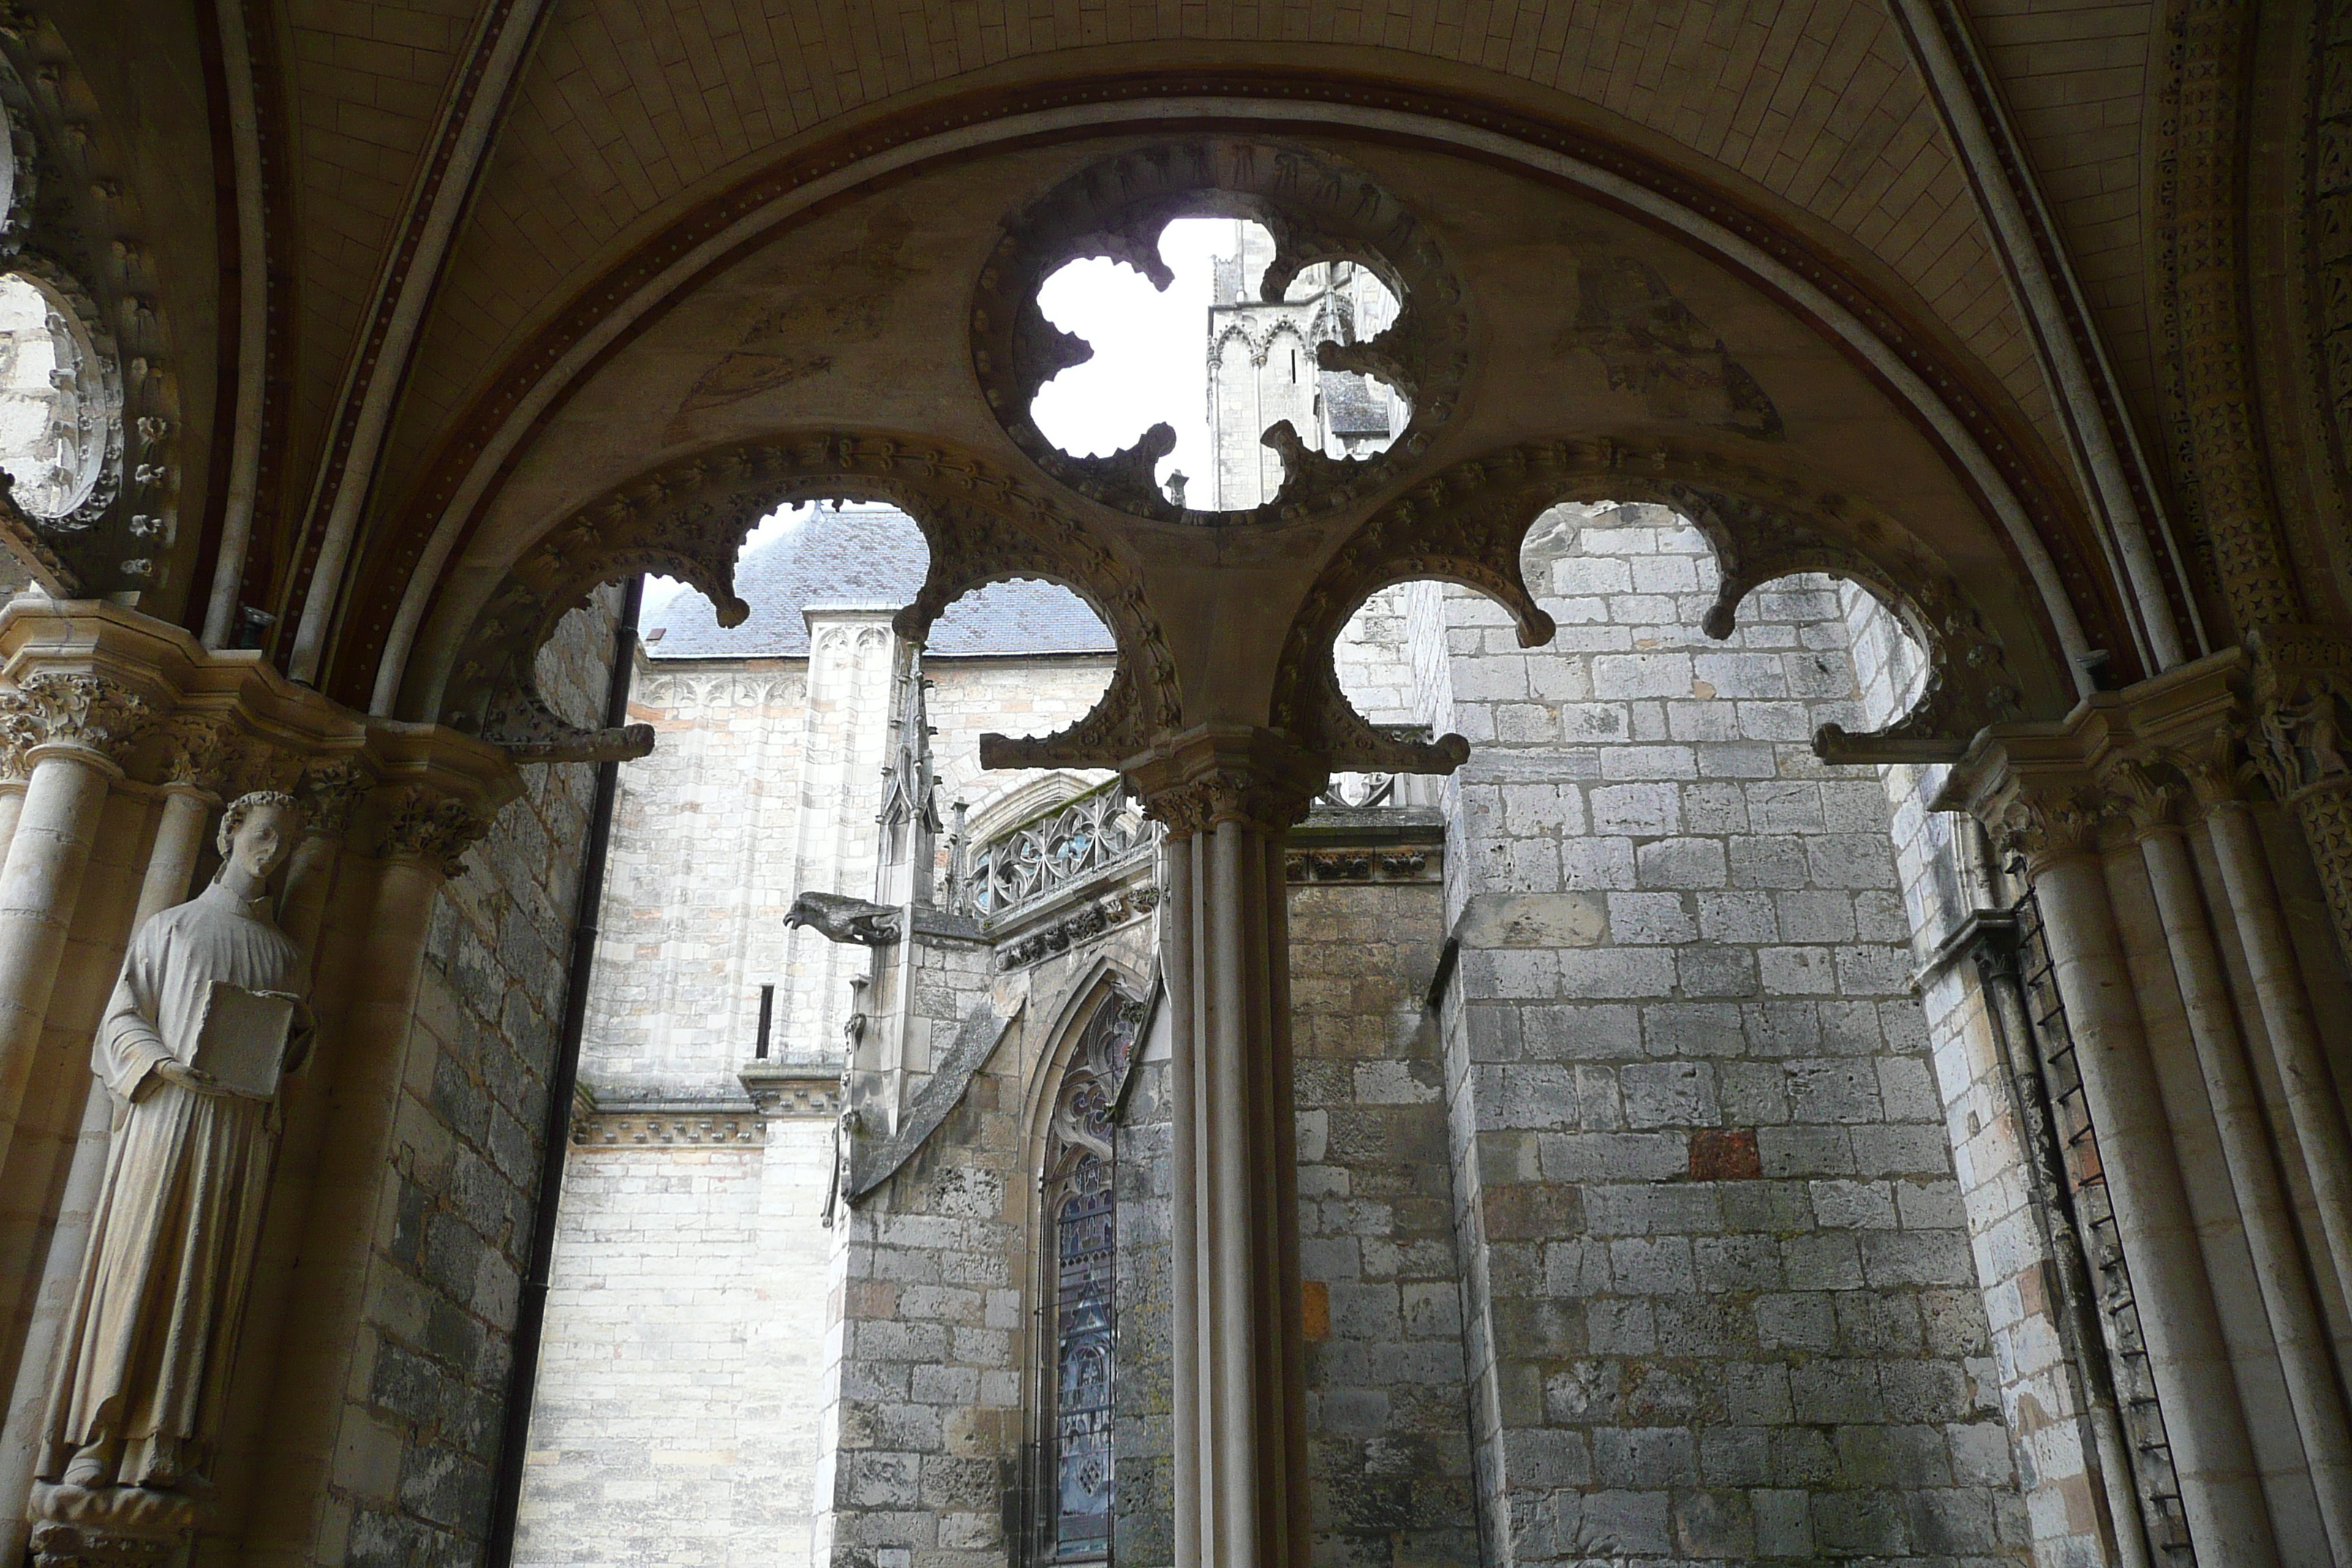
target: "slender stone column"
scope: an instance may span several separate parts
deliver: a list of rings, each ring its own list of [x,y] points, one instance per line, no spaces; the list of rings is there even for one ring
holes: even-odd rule
[[[2322,1315],[2264,1118],[2262,1098],[2240,1030],[2189,849],[2178,820],[2179,789],[2151,779],[2145,770],[2126,763],[2109,776],[2126,797],[2214,1121],[2322,1520],[2336,1561],[2352,1563],[2352,1435]]]
[[[2234,737],[2225,732],[2173,758],[2194,789],[2252,981],[2251,1023],[2257,1017],[2273,1057],[2329,1256],[2325,1261],[2347,1300],[2352,1300],[2352,1136],[2348,1136],[2342,1100],[2323,1048],[2278,890],[2246,795]]]
[[[187,784],[176,784],[166,787],[152,849],[132,921],[133,932],[153,915],[185,900],[195,866],[203,849],[204,832],[210,814],[217,803],[212,796]]]
[[[0,859],[4,859],[8,846],[13,838],[20,816],[25,795],[25,782],[22,773],[11,771],[0,784]],[[16,759],[9,759],[9,764],[12,768]]]
[[[0,728],[22,752],[30,771],[17,823],[0,868],[0,1162],[12,1145],[100,815],[112,782],[121,776],[121,753],[150,725],[152,711],[145,701],[111,679],[89,674],[37,674],[0,702]]]
[[[2101,1152],[2114,1209],[2138,1300],[2145,1340],[2173,1452],[2183,1506],[2203,1568],[2266,1568],[2276,1561],[2275,1543],[2242,1405],[2112,910],[2098,854],[2102,804],[2095,790],[2028,784],[2006,802],[2006,835],[2025,853]]]
[[[1304,1327],[1299,1268],[1284,846],[1288,829],[1324,784],[1324,771],[1276,733],[1233,726],[1205,726],[1180,736],[1126,770],[1148,812],[1168,826],[1169,893],[1162,918],[1171,997],[1174,1204],[1175,1561],[1191,1568],[1304,1568],[1310,1552],[1304,1398]]]

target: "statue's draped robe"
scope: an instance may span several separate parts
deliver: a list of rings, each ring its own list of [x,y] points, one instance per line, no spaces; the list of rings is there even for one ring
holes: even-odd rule
[[[170,1488],[207,1471],[219,1432],[230,1360],[258,1238],[277,1131],[275,1101],[187,1089],[152,1073],[164,1058],[191,1061],[211,984],[220,981],[249,990],[299,993],[306,989],[298,947],[268,921],[267,899],[246,900],[216,882],[194,900],[152,917],[134,936],[93,1049],[93,1070],[118,1103],[108,1165],[51,1394],[39,1475],[59,1480],[79,1448],[102,1438],[121,1442],[112,1484]]]

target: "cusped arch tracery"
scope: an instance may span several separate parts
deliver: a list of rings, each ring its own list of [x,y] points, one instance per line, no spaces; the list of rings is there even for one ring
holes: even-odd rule
[[[1011,216],[977,284],[971,317],[972,364],[986,401],[1012,440],[1044,472],[1084,497],[1135,516],[1174,522],[1186,513],[1159,490],[1153,468],[1172,447],[1173,430],[1156,425],[1127,449],[1100,458],[1064,453],[1037,428],[1029,410],[1039,389],[1061,371],[1089,360],[1092,346],[1045,320],[1037,291],[1066,262],[1098,258],[1129,266],[1164,289],[1173,276],[1157,250],[1161,230],[1178,217],[1230,216],[1259,223],[1274,237],[1274,255],[1261,279],[1260,299],[1274,302],[1308,266],[1346,261],[1366,268],[1400,300],[1397,316],[1378,336],[1355,343],[1323,342],[1313,356],[1318,370],[1370,375],[1400,391],[1413,415],[1384,454],[1336,459],[1307,445],[1286,422],[1263,437],[1284,459],[1286,480],[1274,498],[1253,510],[1219,515],[1223,522],[1262,521],[1332,511],[1392,486],[1428,448],[1433,434],[1451,418],[1469,374],[1469,319],[1463,289],[1426,225],[1367,172],[1328,151],[1286,140],[1209,135],[1128,151],[1077,171]],[[1261,363],[1265,345],[1244,336]]]
[[[1393,734],[1365,721],[1339,689],[1333,649],[1339,633],[1364,601],[1380,589],[1416,578],[1449,582],[1487,594],[1512,613],[1523,647],[1549,641],[1553,624],[1530,595],[1521,574],[1520,552],[1527,531],[1546,510],[1569,500],[1649,501],[1683,515],[1710,541],[1720,569],[1720,587],[1701,628],[1720,641],[1736,631],[1738,605],[1759,585],[1792,574],[1819,573],[1859,583],[1892,613],[1926,652],[1927,679],[1909,710],[1883,730],[1857,736],[1832,723],[1817,731],[1814,749],[1827,762],[1952,761],[1984,725],[2021,716],[2021,689],[2001,641],[1948,568],[1893,522],[1847,498],[1811,494],[1784,478],[1720,461],[1710,455],[1644,447],[1638,453],[1605,438],[1516,447],[1455,465],[1381,510],[1333,556],[1302,605],[1286,641],[1271,705],[1271,720],[1342,771],[1445,773],[1467,760],[1468,743],[1458,735],[1426,742]]]
[[[899,635],[919,644],[955,599],[991,584],[1022,577],[1050,582],[1077,594],[1110,629],[1119,658],[1111,683],[1093,710],[1063,732],[1024,743],[1139,750],[1153,728],[1171,725],[1179,710],[1174,664],[1133,572],[1083,524],[1033,489],[967,453],[893,436],[835,431],[790,433],[694,455],[611,489],[563,520],[518,559],[472,624],[459,648],[437,710],[441,721],[501,746],[521,762],[600,760],[645,755],[653,742],[649,727],[584,731],[555,714],[537,689],[532,660],[562,619],[604,584],[650,572],[679,577],[714,601],[721,626],[740,626],[750,611],[732,588],[740,543],[760,520],[781,507],[835,498],[886,501],[905,510],[920,527],[931,556],[921,589],[893,622]]]

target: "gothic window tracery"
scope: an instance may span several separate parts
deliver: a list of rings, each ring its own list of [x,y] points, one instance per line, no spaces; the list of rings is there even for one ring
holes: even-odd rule
[[[110,447],[117,443],[104,362],[88,330],[67,303],[24,272],[0,275],[0,467],[13,480],[13,500],[26,515],[44,520],[66,520],[90,500],[100,485]]]
[[[1074,1048],[1052,1119],[1042,1186],[1052,1248],[1048,1267],[1051,1369],[1045,1422],[1047,1448],[1045,1559],[1054,1563],[1102,1562],[1110,1558],[1117,1489],[1113,1399],[1117,1375],[1117,1222],[1115,1115],[1118,1094],[1132,1056],[1144,1008],[1112,989],[1097,1004]]]

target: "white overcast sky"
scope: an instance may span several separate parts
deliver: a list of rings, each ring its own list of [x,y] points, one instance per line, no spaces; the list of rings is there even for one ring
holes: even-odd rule
[[[1193,505],[1207,500],[1210,465],[1206,415],[1206,351],[1212,257],[1233,254],[1235,226],[1231,219],[1177,219],[1163,231],[1159,250],[1176,276],[1164,292],[1130,268],[1097,258],[1071,263],[1049,278],[1038,296],[1043,312],[1053,324],[1090,342],[1096,353],[1087,363],[1064,371],[1039,391],[1031,410],[1041,433],[1066,451],[1080,455],[1108,455],[1129,445],[1154,423],[1166,422],[1177,431],[1178,446],[1156,470],[1162,482],[1173,469],[1187,474]]]

